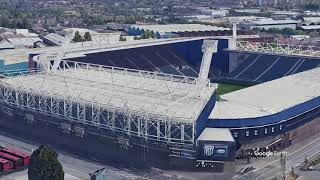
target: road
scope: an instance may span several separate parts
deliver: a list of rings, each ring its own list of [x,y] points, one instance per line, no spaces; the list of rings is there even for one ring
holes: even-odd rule
[[[108,176],[113,180],[178,180],[205,180],[213,178],[219,180],[225,180],[230,179],[234,175],[233,166],[228,166],[225,173],[201,172],[178,171],[170,170],[164,170],[153,168],[149,170],[143,170],[123,168],[119,168],[111,166],[104,164],[98,163],[98,160],[90,159],[85,159],[65,152],[61,150],[57,150],[59,154],[58,158],[64,169],[65,173],[69,174],[82,180],[89,180],[89,174],[97,170],[106,167]],[[26,138],[17,137],[2,131],[0,131],[0,146],[8,147],[13,149],[22,150],[30,153],[40,145],[40,144]],[[21,174],[23,172],[18,172],[17,176]]]
[[[114,167],[103,164],[97,162],[72,155],[59,150],[58,152],[59,154],[58,158],[62,165],[65,172],[71,175],[79,178],[85,180],[89,179],[89,174],[97,170],[102,168],[107,167],[107,171],[109,172],[111,177],[119,177],[117,179],[150,179],[146,173],[135,172],[129,169],[118,169]],[[18,137],[12,137],[12,135],[7,134],[4,132],[0,132],[0,146],[8,147],[13,149],[22,150],[30,153],[40,145],[36,143],[31,141],[29,141],[26,138],[22,139]]]
[[[317,138],[312,141],[296,150],[292,152],[288,153],[286,160],[286,173],[290,172],[291,168],[292,167],[296,167],[304,161],[306,156],[308,158],[320,152],[320,138]],[[249,173],[241,176],[236,177],[233,179],[242,180],[260,180],[272,179],[274,177],[281,177],[281,173],[280,158],[278,159],[266,164],[264,167],[256,169]]]

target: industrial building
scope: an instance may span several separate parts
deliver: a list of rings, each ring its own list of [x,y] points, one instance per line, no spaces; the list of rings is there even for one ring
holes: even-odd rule
[[[268,30],[268,29],[272,28],[283,29],[285,28],[296,29],[299,22],[294,20],[275,20],[271,18],[261,18],[259,19],[246,21],[240,22],[240,28],[244,30],[251,30],[255,28],[264,29]]]
[[[12,47],[15,49],[29,48],[33,48],[35,44],[35,43],[39,42],[43,42],[42,41],[37,34],[31,33],[30,33],[28,29],[10,29],[2,28],[0,32],[0,39],[2,43],[2,49],[12,49]]]
[[[0,50],[13,49],[14,49],[14,46],[12,44],[5,40],[1,40],[0,43]]]
[[[68,39],[67,39],[64,37],[54,33],[50,33],[46,35],[47,36],[42,37],[43,42],[48,45],[51,46],[60,46],[65,44],[69,42],[67,41],[71,41]]]
[[[260,7],[265,6],[272,6],[276,7],[283,6],[291,4],[291,5],[295,5],[304,4],[304,1],[302,0],[256,0],[256,5]]]
[[[298,29],[302,30],[306,32],[319,32],[320,28],[320,25],[310,25],[306,26],[300,26]]]
[[[307,26],[310,25],[319,25],[320,23],[320,17],[310,17],[306,16],[308,17],[303,17],[303,21],[302,24]]]

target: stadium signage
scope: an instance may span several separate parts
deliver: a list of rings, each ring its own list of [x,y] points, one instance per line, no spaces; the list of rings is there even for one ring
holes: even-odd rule
[[[203,155],[207,157],[218,156],[227,156],[227,147],[226,145],[212,144],[204,144],[203,147]]]
[[[204,155],[206,156],[210,156],[214,155],[215,150],[215,146],[213,145],[204,145]]]
[[[183,159],[194,159],[195,155],[194,157],[194,153],[181,150],[171,150],[170,154],[169,156],[173,157],[177,157]]]

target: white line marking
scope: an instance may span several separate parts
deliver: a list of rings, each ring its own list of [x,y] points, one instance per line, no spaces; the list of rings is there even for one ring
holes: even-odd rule
[[[291,155],[296,153],[302,150],[303,149],[304,149],[312,144],[316,143],[315,142],[320,140],[320,138],[317,139],[308,144],[293,152],[287,155],[290,156],[291,156]],[[265,166],[254,170],[250,172],[253,173],[262,169],[266,168],[266,167],[271,165],[277,162],[278,161],[280,160],[275,160],[271,162]],[[248,174],[245,174],[238,177],[239,178],[243,176],[245,176]]]

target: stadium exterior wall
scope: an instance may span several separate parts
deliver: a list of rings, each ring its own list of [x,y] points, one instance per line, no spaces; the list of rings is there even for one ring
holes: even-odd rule
[[[195,138],[197,139],[206,127],[207,122],[210,114],[215,105],[216,101],[216,93],[214,93],[211,97],[207,104],[203,109],[201,113],[196,121],[196,131]]]
[[[199,141],[197,146],[198,160],[202,160],[217,161],[233,161],[235,157],[236,151],[236,144],[233,140],[233,142],[229,141]],[[210,157],[206,156],[205,157],[204,148],[205,145],[213,145],[214,147],[220,149],[218,148],[225,149],[226,151],[226,153],[221,156],[217,155],[214,155]]]
[[[165,168],[168,168],[169,162],[169,151],[168,147],[160,144],[155,144],[151,145],[142,139],[128,139],[111,131],[108,131],[91,126],[85,126],[81,123],[71,122],[67,119],[60,117],[48,116],[35,111],[27,110],[23,110],[19,108],[15,108],[1,103],[0,122],[0,129],[5,132],[13,133],[22,137],[27,137],[33,139],[37,142],[54,145],[52,146],[75,153],[77,153],[96,159],[113,163],[125,162],[129,163],[129,166],[153,166]],[[61,127],[61,123],[67,123],[72,125],[72,127],[78,126],[85,128],[85,135],[82,136],[73,132],[67,132]],[[33,120],[28,119],[27,116],[34,116]],[[122,143],[129,141],[129,143]]]

